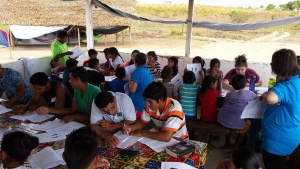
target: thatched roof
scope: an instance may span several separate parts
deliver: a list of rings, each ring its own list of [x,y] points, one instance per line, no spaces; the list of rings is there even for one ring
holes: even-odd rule
[[[85,4],[86,0],[69,1],[55,0],[3,0],[4,6],[4,10],[6,14],[6,23],[11,24],[31,26],[61,26],[74,25],[85,26]],[[108,26],[130,26],[132,21],[133,20],[110,15],[100,9],[93,6],[93,27]],[[101,2],[124,11],[132,13],[135,9],[136,1],[134,0],[101,0]]]

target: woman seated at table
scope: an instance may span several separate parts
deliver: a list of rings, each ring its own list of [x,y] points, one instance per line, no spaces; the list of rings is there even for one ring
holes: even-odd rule
[[[2,97],[4,91],[8,99],[7,101],[2,101],[2,103],[5,107],[9,107],[13,105],[15,103],[26,104],[31,98],[33,94],[29,86],[27,85],[22,77],[21,73],[10,68],[2,68],[1,64],[0,66],[0,97]]]
[[[147,59],[148,61],[146,65],[148,69],[154,77],[155,76],[159,76],[161,73],[161,66],[159,62],[157,62],[158,57],[157,56],[155,52],[153,51],[149,51],[147,54]]]
[[[119,67],[122,67],[124,64],[123,58],[121,56],[118,51],[115,47],[110,47],[109,49],[108,47],[107,53],[108,51],[109,64],[110,62],[108,70],[109,71],[109,75],[114,75],[114,71]]]
[[[229,83],[234,75],[239,74],[243,75],[245,76],[247,80],[246,87],[249,87],[251,75],[253,75],[256,77],[255,86],[257,87],[262,85],[262,81],[260,79],[259,75],[252,69],[248,68],[247,59],[245,54],[241,55],[240,55],[235,58],[235,68],[230,70],[225,76],[222,83],[223,88],[227,90],[233,91],[235,89]]]

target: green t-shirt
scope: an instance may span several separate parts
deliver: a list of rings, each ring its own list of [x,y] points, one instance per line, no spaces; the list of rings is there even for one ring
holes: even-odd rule
[[[82,98],[81,95],[81,91],[79,89],[75,89],[74,91],[74,95],[73,99],[76,103],[77,105],[77,109],[79,113],[88,114],[92,113],[91,112],[91,107],[94,99],[99,92],[101,92],[100,88],[96,86],[92,85],[88,83],[87,85],[87,89]]]
[[[68,52],[68,47],[66,43],[63,43],[63,44],[58,40],[57,39],[53,41],[51,45],[52,60],[56,55],[61,54],[67,52]],[[68,57],[70,56],[66,55],[58,59],[65,65],[63,66],[66,66],[66,61],[70,58]]]

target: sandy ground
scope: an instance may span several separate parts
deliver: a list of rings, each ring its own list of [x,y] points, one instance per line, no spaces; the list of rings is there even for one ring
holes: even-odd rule
[[[277,50],[283,48],[288,48],[294,50],[299,56],[300,52],[299,36],[293,36],[292,38],[288,32],[282,33],[274,32],[274,33],[249,41],[243,41],[220,39],[208,39],[211,41],[202,41],[192,40],[191,57],[199,55],[205,58],[217,58],[225,60],[233,60],[238,54],[247,54],[248,61],[253,62],[259,62],[270,63],[272,54]],[[120,52],[126,52],[131,53],[132,50],[137,49],[145,53],[152,50],[156,51],[157,54],[162,55],[167,55],[184,56],[185,52],[185,40],[158,38],[144,38],[142,39],[133,39],[131,47],[128,40],[124,39],[126,43],[122,44],[121,39],[118,43],[108,42],[107,46],[103,41],[97,42],[95,45],[95,49],[102,50],[106,47],[116,46]],[[1,63],[8,62],[24,56],[34,58],[46,56],[50,56],[50,45],[28,46],[20,45],[11,50],[12,59],[10,59],[10,53],[9,48],[0,48],[0,53]],[[70,44],[68,49],[72,49],[75,44]],[[81,48],[86,49],[86,45],[82,44]]]

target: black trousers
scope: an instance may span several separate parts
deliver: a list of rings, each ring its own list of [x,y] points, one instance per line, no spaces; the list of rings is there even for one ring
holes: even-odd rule
[[[273,154],[268,152],[263,149],[262,150],[263,160],[265,167],[265,169],[285,169],[285,165],[287,156],[281,156]]]

